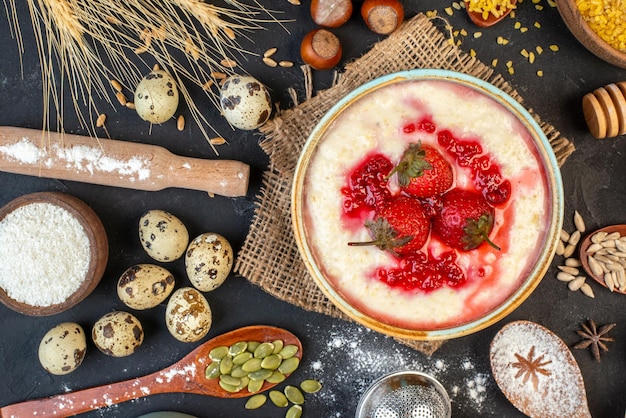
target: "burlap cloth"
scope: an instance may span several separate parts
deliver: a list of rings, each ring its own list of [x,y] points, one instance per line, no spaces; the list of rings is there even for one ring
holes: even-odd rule
[[[234,270],[275,297],[307,310],[349,320],[350,319],[327,299],[307,272],[299,254],[292,229],[290,210],[290,195],[294,171],[301,151],[311,131],[328,109],[348,93],[366,82],[383,75],[405,70],[420,68],[436,68],[457,71],[488,81],[521,102],[521,97],[507,82],[490,67],[483,64],[477,59],[465,53],[449,41],[447,35],[422,13],[405,22],[401,28],[387,38],[374,45],[370,51],[345,67],[345,71],[332,87],[279,114],[261,128],[263,136],[260,145],[270,158],[270,168],[264,173],[262,186],[257,198],[258,203],[249,232],[237,257]],[[531,110],[553,147],[560,166],[574,150],[574,146],[550,125],[541,121]],[[401,339],[402,343],[430,355],[441,345],[442,341],[426,342]]]

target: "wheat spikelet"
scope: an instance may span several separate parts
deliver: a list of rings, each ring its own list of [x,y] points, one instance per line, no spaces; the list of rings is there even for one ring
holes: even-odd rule
[[[214,74],[224,73],[229,75],[234,72],[232,62],[243,55],[252,53],[238,46],[237,38],[248,32],[261,29],[264,22],[278,22],[269,11],[256,3],[252,6],[243,4],[240,0],[223,0],[228,7],[221,7],[199,0],[26,0],[35,36],[42,72],[44,104],[44,125],[48,129],[55,118],[59,130],[63,132],[65,89],[69,90],[75,112],[82,126],[95,137],[96,117],[102,113],[97,107],[102,100],[114,107],[119,104],[111,90],[109,80],[116,79],[131,91],[155,63],[168,70],[176,80],[181,95],[204,136],[210,138],[208,129],[215,131],[196,105],[186,85],[195,84],[218,109],[220,95],[206,85],[220,85]],[[3,0],[21,51],[22,40],[15,5],[18,0]],[[182,52],[184,59],[175,58],[174,50]],[[264,21],[259,14],[269,15]]]

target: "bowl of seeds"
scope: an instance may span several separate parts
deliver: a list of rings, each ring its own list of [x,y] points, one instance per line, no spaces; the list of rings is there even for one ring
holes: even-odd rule
[[[597,282],[608,289],[613,292],[626,294],[626,272],[624,266],[626,263],[626,225],[620,224],[603,227],[587,235],[582,241],[579,250],[580,262],[585,271]]]
[[[45,316],[57,314],[71,308],[88,296],[96,287],[103,276],[108,259],[108,240],[103,224],[92,208],[78,198],[59,192],[40,192],[21,196],[11,201],[0,209],[0,302],[14,311],[30,316]]]
[[[578,41],[591,52],[606,62],[622,68],[626,68],[626,10],[619,0],[556,0],[557,8],[565,24]]]

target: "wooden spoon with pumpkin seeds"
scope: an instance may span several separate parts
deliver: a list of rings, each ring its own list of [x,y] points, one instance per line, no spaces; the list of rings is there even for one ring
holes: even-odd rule
[[[246,390],[235,392],[225,391],[219,384],[219,379],[210,379],[205,376],[205,371],[211,360],[208,355],[213,348],[221,346],[229,346],[242,341],[272,342],[281,340],[285,345],[295,345],[298,349],[294,356],[300,360],[302,356],[302,346],[300,340],[293,334],[283,329],[269,326],[248,326],[220,335],[202,344],[178,362],[164,369],[142,377],[112,384],[59,395],[42,399],[28,401],[0,408],[0,417],[35,416],[41,417],[56,416],[70,416],[113,405],[154,394],[184,392],[223,398],[240,398],[254,394]],[[259,391],[266,391],[277,384],[265,381]]]

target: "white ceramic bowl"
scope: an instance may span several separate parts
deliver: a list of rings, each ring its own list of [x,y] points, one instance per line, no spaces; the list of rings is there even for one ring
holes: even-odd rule
[[[543,132],[530,114],[515,100],[489,83],[464,74],[449,71],[428,69],[409,71],[388,75],[367,83],[349,94],[335,105],[322,119],[312,132],[305,145],[296,168],[292,192],[292,220],[296,242],[307,269],[323,293],[342,311],[356,321],[370,328],[395,337],[419,340],[435,340],[455,338],[481,330],[505,317],[520,305],[534,290],[551,264],[558,240],[562,224],[564,203],[562,182],[558,165],[553,151]],[[491,99],[516,118],[527,132],[537,157],[539,169],[545,179],[546,201],[545,227],[538,238],[536,256],[528,262],[529,267],[515,286],[499,304],[478,317],[461,323],[432,327],[417,328],[401,325],[369,313],[367,309],[360,308],[353,298],[347,297],[336,284],[344,278],[328,278],[325,266],[321,265],[311,242],[309,229],[315,229],[307,215],[306,188],[308,171],[319,147],[325,140],[327,131],[336,123],[341,123],[339,117],[362,99],[384,87],[418,80],[434,80],[457,84],[468,87],[479,94]],[[353,260],[346,258],[337,264],[350,266]],[[385,108],[380,108],[380,119],[385,115]],[[336,212],[340,218],[340,201]],[[333,154],[326,148],[323,155]],[[359,148],[354,146],[354,153],[359,154]]]

